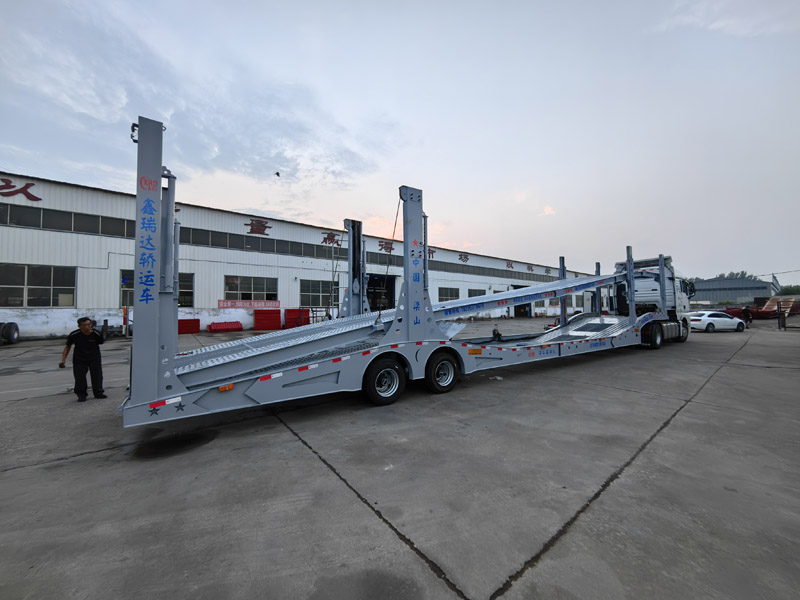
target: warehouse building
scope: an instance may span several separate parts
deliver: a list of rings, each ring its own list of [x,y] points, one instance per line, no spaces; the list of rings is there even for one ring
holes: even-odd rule
[[[756,279],[719,277],[710,279],[694,279],[696,294],[692,300],[696,303],[706,303],[712,305],[717,305],[725,302],[743,305],[753,305],[755,297],[770,297],[779,294],[781,287],[774,275],[771,281],[764,281]]]
[[[124,308],[133,305],[134,271],[135,195],[10,173],[0,173],[0,322],[17,322],[21,338],[63,336],[75,328],[76,318],[86,315],[115,327],[122,325]],[[199,319],[201,328],[218,321],[240,321],[246,330],[254,326],[253,310],[264,308],[308,308],[313,318],[323,318],[327,309],[335,316],[343,290],[349,285],[346,262],[347,231],[180,203],[175,208],[180,223],[179,318]],[[433,302],[506,291],[556,279],[558,268],[435,247],[429,248],[430,290]],[[401,241],[365,236],[367,272],[370,276],[368,296],[372,310],[394,308],[403,279],[403,245]],[[558,304],[552,300],[483,314],[488,317],[558,314]],[[583,309],[584,297],[568,297],[568,313]],[[583,274],[568,270],[568,278]]]

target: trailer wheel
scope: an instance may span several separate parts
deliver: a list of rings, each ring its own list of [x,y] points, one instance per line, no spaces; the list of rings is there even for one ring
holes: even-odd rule
[[[396,360],[388,358],[375,360],[368,368],[364,378],[363,389],[372,403],[379,406],[392,404],[404,391],[406,382],[405,374],[403,369]]]
[[[19,338],[19,329],[17,324],[13,322],[9,322],[4,324],[2,328],[2,337],[6,339],[9,343],[13,344],[17,342]]]
[[[449,392],[456,385],[459,371],[456,361],[452,356],[446,353],[440,352],[431,358],[426,366],[425,382],[427,387],[431,392],[440,394]]]
[[[657,323],[651,323],[650,328],[650,349],[656,350],[662,347],[663,340],[663,331],[661,325]]]

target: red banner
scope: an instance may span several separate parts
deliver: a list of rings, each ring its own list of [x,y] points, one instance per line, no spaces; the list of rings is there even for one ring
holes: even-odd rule
[[[276,300],[218,300],[218,308],[259,308],[257,309],[272,308],[276,309],[280,308],[280,301]]]

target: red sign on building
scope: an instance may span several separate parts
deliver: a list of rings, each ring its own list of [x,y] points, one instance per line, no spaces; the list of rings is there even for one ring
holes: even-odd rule
[[[218,300],[218,308],[255,308],[259,309],[272,308],[280,308],[280,301],[276,300]]]
[[[35,201],[41,201],[41,198],[33,194],[30,190],[35,184],[33,183],[28,183],[19,188],[9,179],[1,178],[2,185],[0,185],[0,196],[9,197],[19,194],[24,195],[28,200]]]
[[[269,235],[266,230],[272,228],[272,226],[268,225],[268,220],[251,218],[250,223],[245,223],[245,226],[251,227],[248,233],[268,236]]]

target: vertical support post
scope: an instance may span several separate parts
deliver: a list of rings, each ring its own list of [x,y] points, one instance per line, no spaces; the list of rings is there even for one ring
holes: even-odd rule
[[[134,269],[134,288],[133,311],[135,339],[132,349],[130,395],[146,402],[158,398],[157,378],[153,375],[160,372],[158,347],[159,311],[159,277],[162,239],[160,234],[161,222],[161,190],[163,125],[159,122],[140,117],[138,125],[138,154]]]
[[[427,252],[424,227],[424,217],[422,209],[422,191],[403,185],[400,189],[400,196],[403,203],[404,245],[404,279],[399,297],[394,320],[385,336],[385,341],[407,341],[438,340],[445,339],[433,317],[433,312],[428,291],[425,286],[426,272],[426,259]]]
[[[132,345],[130,396],[135,403],[145,403],[176,396],[186,390],[174,375],[174,356],[177,350],[177,249],[175,245],[174,200],[174,177],[162,167],[163,123],[139,116],[138,128],[136,217],[134,267],[134,290],[133,313],[135,327]],[[162,200],[162,179],[165,175],[168,179],[168,188]]]
[[[634,267],[634,263],[632,255],[632,247],[627,245],[626,250],[627,256],[626,260],[627,278],[627,294],[629,309],[629,322],[632,326],[636,321],[637,317],[635,303],[635,288]]]
[[[600,287],[596,287],[592,299],[592,303],[591,312],[600,314],[602,311],[602,295]],[[596,262],[595,267],[595,275],[600,277],[601,271],[601,266],[599,262]]]
[[[351,316],[365,313],[370,311],[366,291],[367,276],[365,272],[365,252],[362,233],[362,221],[346,219],[343,224],[348,232],[348,268],[349,284],[341,306],[343,316]]]
[[[162,371],[162,380],[173,376],[172,371],[174,360],[178,345],[177,325],[178,321],[178,273],[179,233],[176,232],[175,205],[176,177],[166,167],[162,167],[162,177],[167,180],[167,186],[162,195],[161,226],[163,259],[161,265],[159,299],[159,359]],[[162,389],[160,393],[165,394],[167,389]],[[165,387],[168,382],[162,382]],[[166,377],[168,371],[171,375]]]
[[[560,325],[565,325],[567,321],[566,308],[566,296],[562,296],[559,301],[560,311]],[[566,272],[565,259],[562,255],[559,259],[559,280],[566,280],[567,277]]]
[[[659,273],[660,295],[661,306],[659,308],[660,312],[667,314],[666,282],[667,279],[666,274],[666,268],[663,254],[659,254]]]
[[[423,266],[424,290],[428,292],[429,288],[428,257],[429,256],[428,245],[428,216],[423,213],[423,217],[424,229],[423,233],[424,237],[424,246],[423,250],[424,254],[423,259]]]

